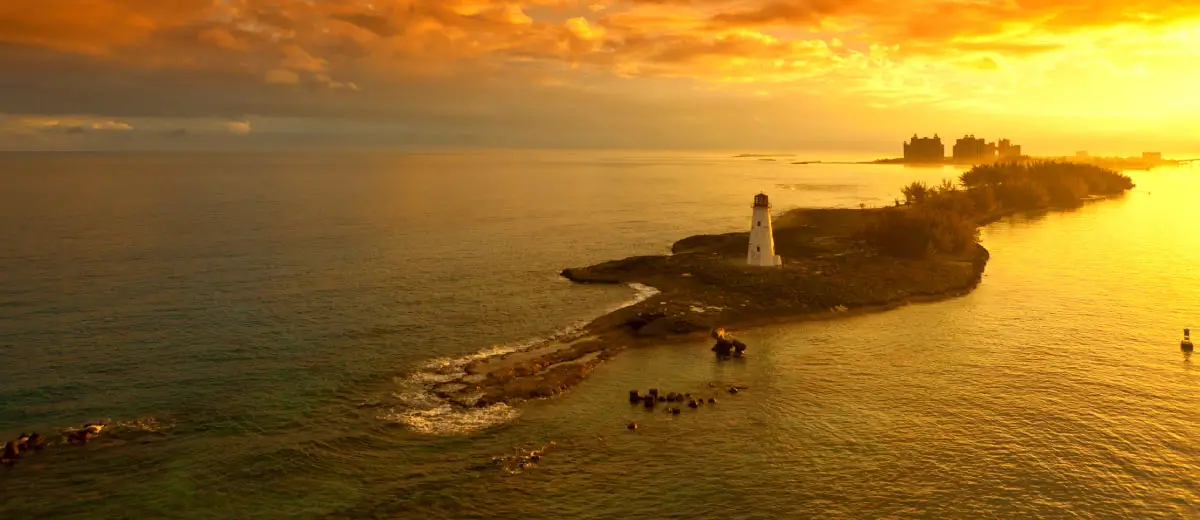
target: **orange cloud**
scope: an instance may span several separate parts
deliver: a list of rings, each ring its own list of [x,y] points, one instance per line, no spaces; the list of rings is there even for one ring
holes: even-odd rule
[[[389,90],[390,86],[433,80],[466,83],[525,76],[527,84],[564,86],[585,83],[596,91],[600,82],[616,78],[689,80],[695,89],[744,87],[743,95],[769,89],[773,96],[859,96],[878,106],[917,103],[944,104],[981,110],[1053,85],[1084,81],[1083,75],[1063,72],[1075,67],[1105,75],[1103,82],[1126,93],[1146,89],[1169,92],[1153,83],[1194,84],[1187,65],[1196,57],[1200,4],[1170,0],[495,0],[7,0],[0,2],[0,41],[20,48],[71,54],[103,67],[175,72],[193,77],[236,78],[282,92],[318,93],[339,98]]]
[[[225,124],[226,129],[231,133],[237,135],[246,135],[250,133],[252,129],[250,122],[246,121],[232,121]]]
[[[15,119],[2,126],[8,131],[17,133],[40,132],[45,132],[71,134],[82,134],[92,132],[129,132],[134,130],[134,126],[127,122],[106,119],[77,116],[60,118],[29,116]]]

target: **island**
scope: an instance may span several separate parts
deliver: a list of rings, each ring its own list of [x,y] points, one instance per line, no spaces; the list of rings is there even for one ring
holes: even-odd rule
[[[980,165],[962,174],[958,182],[929,186],[916,181],[902,189],[903,200],[888,208],[790,210],[773,219],[775,251],[784,258],[782,265],[765,267],[747,265],[748,232],[691,236],[673,243],[670,254],[633,257],[563,270],[560,275],[574,282],[589,284],[639,284],[657,289],[657,294],[598,318],[573,333],[517,352],[474,360],[460,374],[433,387],[433,393],[457,407],[478,407],[557,395],[583,380],[596,365],[624,350],[680,341],[695,341],[720,328],[733,332],[767,324],[832,318],[891,309],[914,302],[927,302],[964,295],[978,285],[990,256],[979,243],[979,226],[1015,213],[1075,207],[1091,200],[1121,195],[1134,186],[1128,176],[1094,165],[1050,161]]]

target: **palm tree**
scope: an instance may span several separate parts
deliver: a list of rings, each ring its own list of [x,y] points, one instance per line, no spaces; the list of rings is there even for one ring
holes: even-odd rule
[[[902,188],[902,193],[905,197],[906,204],[921,203],[930,195],[931,191],[930,187],[923,182],[916,181]]]

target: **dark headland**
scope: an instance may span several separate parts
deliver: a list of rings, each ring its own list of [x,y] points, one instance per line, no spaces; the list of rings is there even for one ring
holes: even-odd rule
[[[465,376],[435,388],[435,392],[459,406],[469,407],[556,395],[581,381],[598,363],[625,349],[700,339],[718,327],[733,331],[772,323],[824,319],[895,308],[913,302],[935,301],[965,294],[979,284],[990,254],[978,242],[978,227],[1009,214],[1077,206],[1091,199],[1120,195],[1134,186],[1128,177],[1114,171],[1090,165],[1046,162],[979,165],[961,176],[960,183],[935,186],[913,183],[903,189],[904,200],[894,207],[858,209],[795,209],[774,217],[776,252],[784,258],[782,267],[753,267],[746,265],[749,232],[692,236],[675,242],[670,255],[640,256],[563,270],[561,275],[577,283],[649,285],[661,291],[648,299],[598,318],[574,334],[503,356],[479,360],[467,366]]]

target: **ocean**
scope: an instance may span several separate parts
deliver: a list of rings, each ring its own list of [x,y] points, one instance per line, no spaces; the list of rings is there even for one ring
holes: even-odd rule
[[[1199,373],[1178,349],[1183,327],[1200,328],[1200,219],[1194,218],[1200,170],[1188,166],[1130,173],[1139,187],[1122,198],[1092,203],[1074,211],[1012,217],[985,227],[982,242],[993,254],[981,287],[963,298],[841,320],[772,326],[740,333],[751,349],[743,362],[717,363],[703,342],[625,351],[560,398],[469,412],[450,410],[428,392],[431,383],[471,358],[512,350],[559,333],[647,294],[653,288],[573,285],[557,276],[560,269],[641,254],[660,254],[685,235],[743,230],[754,193],[768,192],[777,212],[796,207],[859,207],[891,204],[907,181],[956,178],[956,168],[790,164],[822,157],[740,157],[720,152],[585,151],[461,151],[417,154],[100,153],[0,155],[0,433],[6,439],[34,430],[54,438],[89,421],[108,420],[112,426],[85,447],[55,445],[0,471],[1,518],[1200,518]],[[702,393],[715,381],[747,387],[712,406],[673,417],[628,406],[627,391],[652,387]],[[514,456],[545,449],[540,463],[520,469]]]

